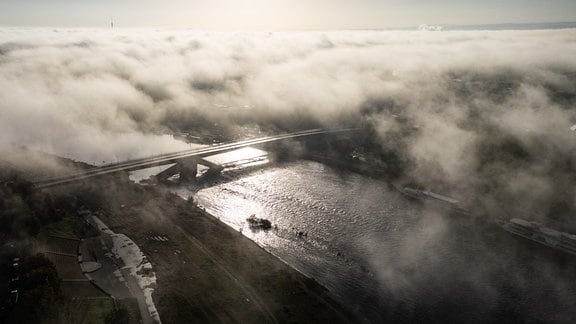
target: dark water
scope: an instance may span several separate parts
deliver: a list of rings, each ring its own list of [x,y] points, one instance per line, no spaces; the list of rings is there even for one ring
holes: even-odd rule
[[[505,322],[537,322],[576,323],[576,284],[575,263],[572,257],[515,237],[489,222],[451,214],[446,211],[433,209],[407,199],[383,182],[355,174],[341,173],[321,164],[312,162],[297,162],[280,167],[263,170],[201,190],[194,196],[197,202],[228,225],[237,229],[295,268],[314,278],[331,291],[335,298],[366,322],[463,322],[482,323]],[[244,219],[253,214],[270,220],[278,228],[269,231],[251,232]],[[186,198],[191,194],[182,188],[179,193]]]

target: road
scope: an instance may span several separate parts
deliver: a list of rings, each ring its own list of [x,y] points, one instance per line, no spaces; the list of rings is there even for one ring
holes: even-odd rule
[[[204,157],[227,152],[249,146],[262,144],[276,141],[300,137],[316,135],[327,133],[344,132],[352,130],[350,129],[331,130],[317,129],[310,130],[246,140],[230,143],[226,143],[207,147],[188,150],[145,158],[116,163],[92,168],[82,172],[33,182],[36,188],[46,188],[65,184],[97,176],[123,171],[132,171],[162,165],[175,163],[181,159],[193,157]]]

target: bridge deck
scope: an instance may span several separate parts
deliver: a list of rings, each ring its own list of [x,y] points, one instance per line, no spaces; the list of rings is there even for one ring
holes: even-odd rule
[[[62,185],[101,175],[110,174],[123,171],[131,171],[169,164],[177,163],[178,161],[194,157],[201,158],[209,156],[232,151],[244,147],[263,144],[288,139],[330,133],[350,131],[354,129],[329,130],[315,129],[304,131],[252,139],[189,150],[145,158],[133,160],[91,168],[83,172],[63,176],[34,182],[34,185],[38,188],[45,188]],[[205,160],[199,163],[210,167],[210,162]],[[217,167],[214,163],[213,167]]]

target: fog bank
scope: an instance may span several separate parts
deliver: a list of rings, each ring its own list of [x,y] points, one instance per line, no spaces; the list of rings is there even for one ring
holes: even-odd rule
[[[119,30],[2,28],[0,32],[0,137],[3,144],[13,143],[93,163],[102,163],[185,149],[186,145],[172,140],[170,134],[183,131],[200,134],[219,132],[231,138],[253,134],[318,127],[338,127],[353,124],[369,128],[378,136],[374,141],[391,150],[409,165],[406,175],[424,185],[441,188],[471,203],[482,193],[482,204],[489,208],[494,200],[508,199],[535,213],[549,213],[558,203],[557,195],[562,195],[563,211],[574,206],[574,132],[569,129],[576,121],[576,30],[508,31],[355,31],[252,33],[234,32],[225,33],[181,30]]]

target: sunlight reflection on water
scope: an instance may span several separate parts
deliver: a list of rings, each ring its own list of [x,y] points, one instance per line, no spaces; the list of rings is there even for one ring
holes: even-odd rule
[[[548,250],[531,250],[505,232],[468,217],[448,215],[442,210],[432,210],[408,200],[385,182],[353,173],[341,172],[316,162],[296,162],[275,166],[269,166],[266,152],[250,148],[240,150],[208,158],[211,162],[227,166],[222,175],[207,182],[172,187],[172,191],[186,199],[193,197],[197,204],[229,226],[240,232],[299,271],[313,278],[329,290],[334,297],[363,320],[370,323],[440,321],[506,322],[522,313],[522,318],[529,320],[542,320],[554,313],[555,318],[576,320],[569,310],[576,308],[576,275],[562,271],[566,267],[540,258],[547,257]],[[250,229],[246,220],[251,215],[269,220],[274,226],[268,231]],[[161,171],[158,167],[130,175],[135,180]],[[249,168],[259,164],[265,168]]]
[[[514,247],[520,244],[516,239],[484,222],[479,222],[467,217],[448,215],[443,210],[423,210],[421,205],[413,203],[381,181],[355,174],[339,172],[316,162],[295,162],[230,178],[223,177],[212,186],[199,190],[194,196],[195,201],[213,215],[251,239],[298,270],[315,279],[328,289],[342,304],[346,305],[367,322],[397,321],[404,322],[439,320],[448,316],[451,321],[469,320],[478,321],[507,320],[506,316],[522,311],[526,319],[540,319],[558,310],[558,304],[576,306],[576,298],[557,293],[555,298],[539,298],[540,292],[554,290],[560,279],[568,292],[575,288],[574,275],[565,273],[559,265],[547,263],[543,264],[531,255],[534,251]],[[270,220],[277,229],[266,231],[251,231],[246,222],[246,218],[252,215]],[[175,191],[186,199],[194,193],[182,187]],[[511,289],[525,298],[519,300],[511,293]],[[570,311],[557,316],[572,318]]]

